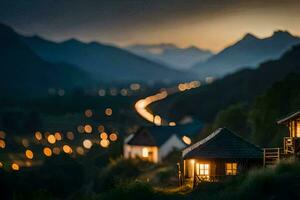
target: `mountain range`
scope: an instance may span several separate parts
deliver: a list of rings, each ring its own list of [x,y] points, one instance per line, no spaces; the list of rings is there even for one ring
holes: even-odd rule
[[[86,86],[91,84],[90,76],[84,71],[72,65],[65,63],[51,63],[42,59],[38,56],[27,46],[21,41],[19,35],[13,31],[10,27],[4,25],[0,25],[0,72],[1,76],[0,83],[0,87],[1,95],[13,95],[17,92],[25,95],[30,94],[30,95],[41,94],[41,93],[46,94],[49,88],[62,88],[62,89]]]
[[[165,44],[149,44],[151,45],[143,44],[139,44],[127,46],[126,49],[136,54],[152,60],[156,62],[164,64],[172,68],[180,70],[186,70],[190,68],[195,64],[199,62],[204,62],[213,55],[212,51],[200,49],[194,46],[192,46],[185,48],[180,48],[173,44],[163,43]]]
[[[179,96],[175,99],[172,100],[172,105],[170,106],[169,113],[173,113],[173,117],[180,118],[186,115],[193,115],[204,121],[212,121],[218,112],[230,105],[242,102],[246,102],[248,103],[254,100],[257,96],[261,95],[275,83],[275,82],[283,80],[286,76],[292,73],[300,74],[300,45],[296,45],[286,52],[283,56],[276,60],[268,61],[261,64],[256,69],[244,69],[232,74],[228,75],[221,79],[217,80],[211,84],[205,85],[190,92]],[[285,98],[283,95],[281,98]]]
[[[193,66],[193,70],[199,74],[201,78],[209,76],[218,77],[222,77],[227,74],[232,73],[241,69],[246,68],[256,68],[258,64],[264,61],[278,58],[285,52],[290,49],[293,45],[300,44],[300,38],[292,35],[286,31],[275,31],[272,36],[265,38],[261,39],[251,34],[247,34],[240,40],[203,62],[198,63]]]
[[[165,66],[116,47],[95,42],[85,43],[75,39],[71,39],[63,42],[53,42],[37,36],[28,37],[20,36],[21,39],[38,55],[45,60],[52,62],[65,62],[77,66],[81,69],[91,74],[94,79],[107,82],[114,81],[168,81],[189,80],[195,78],[194,74],[187,72],[183,72],[171,69]]]

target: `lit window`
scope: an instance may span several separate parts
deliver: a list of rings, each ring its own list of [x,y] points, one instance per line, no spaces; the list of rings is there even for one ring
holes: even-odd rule
[[[144,157],[148,157],[149,153],[148,148],[143,148],[142,151],[142,156]]]
[[[296,127],[297,125],[296,132],[297,130],[296,135],[298,137],[300,137],[300,121],[297,121],[296,125],[297,123]]]
[[[236,175],[237,173],[237,163],[226,163],[226,175]]]
[[[205,163],[197,163],[196,166],[196,174],[198,175],[202,178],[207,178],[209,177],[209,173],[210,165]]]

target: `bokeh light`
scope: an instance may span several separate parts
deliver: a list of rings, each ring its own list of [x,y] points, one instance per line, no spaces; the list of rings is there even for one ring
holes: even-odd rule
[[[83,144],[84,148],[89,149],[91,148],[93,144],[92,144],[91,140],[87,139],[86,138],[83,142]]]
[[[4,149],[5,148],[6,144],[4,140],[0,139],[0,148]]]
[[[104,139],[100,141],[100,145],[104,148],[107,148],[109,145],[110,144],[109,140],[105,139]]]
[[[80,155],[84,155],[84,149],[80,146],[76,148],[76,152]]]
[[[87,109],[86,111],[85,109],[85,116],[88,118],[92,117],[93,113],[91,109]]]
[[[52,151],[49,147],[45,147],[43,150],[44,155],[48,157],[50,157],[52,155]]]
[[[108,138],[108,134],[106,132],[102,132],[100,135],[100,137],[102,140],[106,140]]]
[[[54,144],[56,141],[56,140],[55,136],[51,134],[51,135],[48,136],[47,139],[50,144]]]
[[[88,124],[84,126],[84,131],[87,133],[92,133],[92,129],[93,130],[91,125],[88,125]]]
[[[185,144],[190,145],[192,141],[191,140],[189,137],[185,136],[183,136],[182,139]]]
[[[107,116],[111,116],[113,111],[112,110],[111,108],[107,108],[105,109],[105,113]]]
[[[36,140],[40,141],[41,139],[42,141],[42,133],[38,131],[36,133],[35,131],[35,136]]]
[[[0,131],[0,139],[5,139],[6,135],[7,134],[3,131]]]
[[[25,156],[29,159],[33,159],[34,153],[33,155],[33,151],[32,151],[28,149],[28,150],[25,151]]]
[[[109,139],[112,141],[116,141],[118,138],[118,137],[116,133],[112,133],[109,135]]]
[[[59,155],[61,151],[59,147],[54,147],[53,150],[52,150],[55,155]]]
[[[64,145],[63,147],[63,151],[68,154],[71,154],[73,152],[72,148],[68,145]]]
[[[62,136],[60,132],[56,132],[54,135],[54,136],[57,141],[61,141],[62,140]]]
[[[70,140],[74,140],[74,133],[70,131],[68,131],[66,137]]]
[[[80,133],[84,133],[84,127],[81,125],[80,124],[77,128],[77,131]]]
[[[11,166],[12,170],[17,171],[20,169],[19,165],[15,163],[14,162]]]
[[[22,141],[21,141],[23,146],[26,148],[29,146],[29,142],[28,139],[22,139]]]
[[[101,133],[102,132],[104,132],[105,128],[103,125],[99,125],[98,127],[98,131]]]

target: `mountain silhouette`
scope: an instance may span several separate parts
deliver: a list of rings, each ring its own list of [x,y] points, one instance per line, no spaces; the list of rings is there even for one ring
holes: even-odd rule
[[[247,67],[255,68],[260,63],[267,60],[279,58],[282,54],[293,46],[300,43],[300,38],[292,35],[286,31],[275,31],[272,36],[266,38],[260,39],[253,35],[248,33],[240,40],[231,46],[226,48],[217,54],[208,59],[207,61],[196,64],[192,69],[199,73],[202,78],[209,76],[221,77],[229,73],[231,73],[241,69]]]
[[[56,42],[52,42],[37,36],[31,37],[22,37],[22,40],[37,54],[44,59],[54,62],[64,62],[79,66],[82,69],[92,74],[95,79],[103,81],[165,81],[184,80],[191,79],[195,76],[190,73],[169,69],[165,66],[133,54],[125,50],[113,46],[101,44],[97,42],[86,43],[73,39],[58,43]]]
[[[152,60],[167,65],[172,68],[182,70],[188,69],[198,62],[202,62],[206,60],[214,54],[208,50],[200,49],[194,46],[192,46],[185,48],[180,48],[173,44],[150,44],[152,45],[141,44],[131,45],[125,48],[136,54]]]
[[[244,69],[232,74],[228,75],[223,78],[218,80],[213,83],[196,89],[186,94],[184,94],[177,98],[170,110],[174,113],[180,114],[181,117],[185,115],[194,115],[205,121],[209,121],[213,120],[216,114],[223,109],[232,104],[243,102],[252,102],[257,96],[261,95],[276,82],[282,80],[291,73],[300,74],[300,44],[289,49],[280,59],[261,63],[257,69]]]
[[[63,63],[51,63],[43,60],[21,41],[18,34],[9,27],[0,23],[0,72],[1,76],[0,83],[1,95],[6,94],[4,95],[14,94],[17,92],[33,95],[46,94],[49,88],[54,88],[69,89],[77,87],[83,87],[92,82],[88,74],[82,70],[69,64]]]

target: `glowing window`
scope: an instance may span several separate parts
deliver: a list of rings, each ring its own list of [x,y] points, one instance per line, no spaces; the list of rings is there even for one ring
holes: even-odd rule
[[[237,173],[237,163],[226,163],[226,175],[236,175]]]
[[[142,151],[142,156],[144,157],[148,157],[149,155],[149,153],[148,148],[143,148]]]
[[[210,165],[206,163],[196,163],[196,174],[201,176],[203,178],[208,178],[210,169]]]

